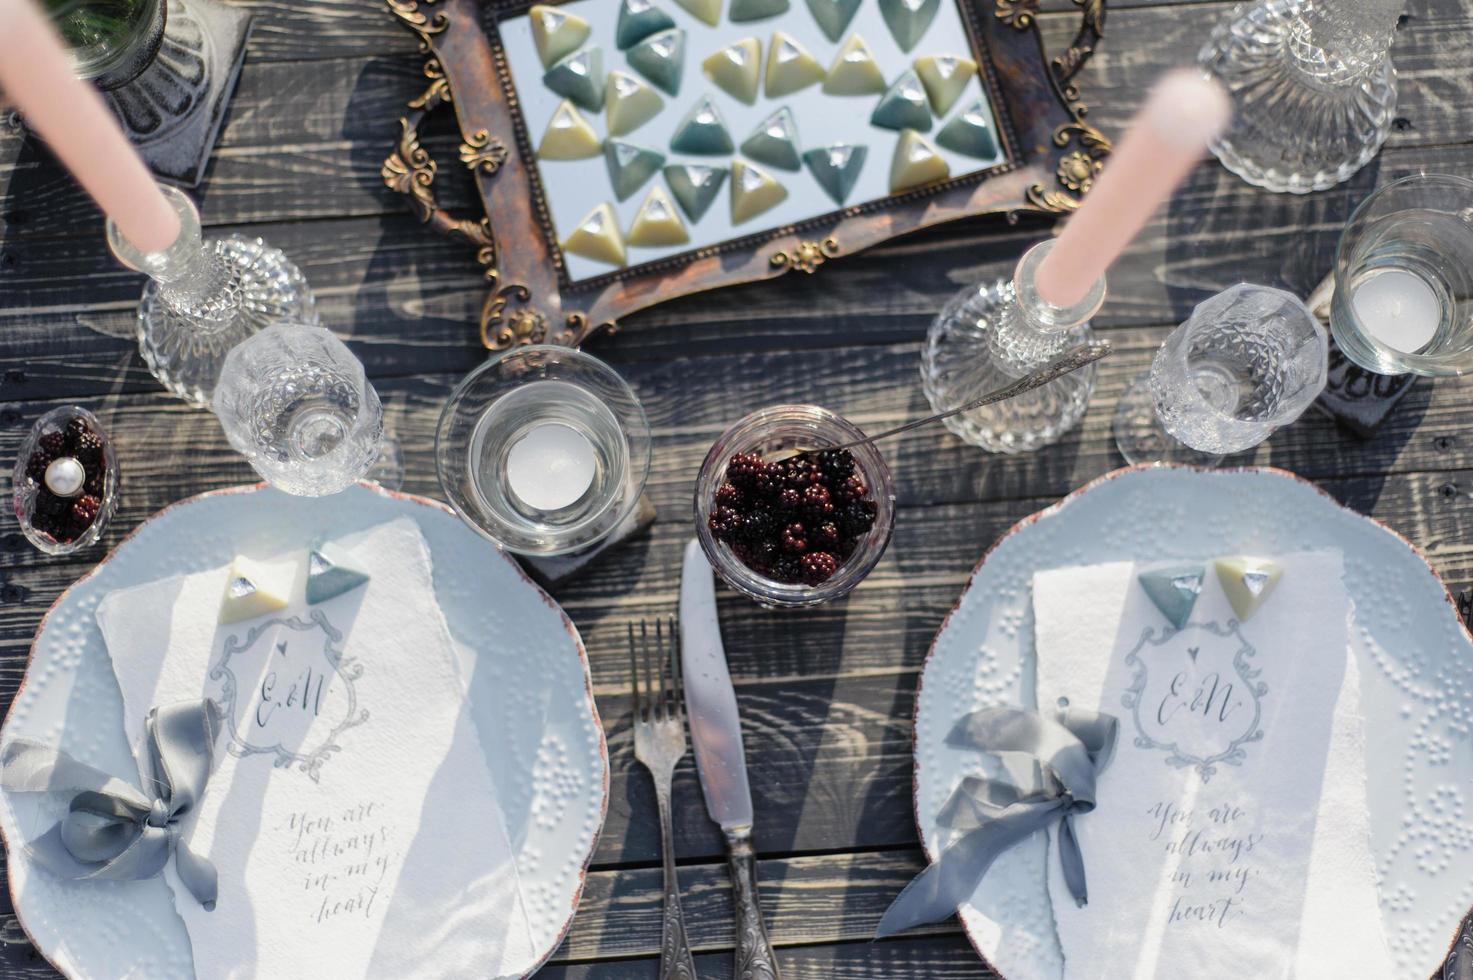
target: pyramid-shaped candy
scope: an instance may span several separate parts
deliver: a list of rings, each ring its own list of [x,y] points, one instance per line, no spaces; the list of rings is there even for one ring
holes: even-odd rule
[[[702,63],[703,71],[712,82],[733,97],[749,105],[754,104],[758,93],[761,69],[761,46],[758,38],[750,37],[735,42],[707,57]]]
[[[782,31],[776,31],[771,39],[767,56],[764,91],[767,98],[777,98],[791,94],[824,79],[825,73],[822,67],[800,43]]]
[[[678,153],[697,155],[723,155],[731,153],[734,148],[730,135],[719,113],[709,98],[703,97],[679,124],[671,141],[671,149]]]
[[[670,198],[659,185],[652,187],[637,212],[626,237],[627,243],[634,246],[647,247],[673,246],[687,243],[690,239],[687,230]]]
[[[619,70],[612,70],[608,75],[606,109],[606,123],[609,135],[615,137],[628,134],[659,114],[665,102],[652,88],[633,76]]]
[[[665,156],[657,151],[615,139],[605,141],[604,154],[609,175],[617,201],[622,201],[634,194],[664,165]]]
[[[1201,565],[1184,565],[1147,571],[1138,575],[1138,581],[1147,595],[1174,628],[1179,630],[1185,627],[1201,592],[1206,573],[1205,567]]]
[[[910,129],[924,132],[932,127],[932,118],[925,90],[915,72],[909,69],[894,82],[879,101],[870,118],[871,124],[895,130]]]
[[[567,57],[557,63],[544,74],[544,83],[551,91],[570,100],[583,109],[596,112],[604,108],[606,77],[604,73],[602,53],[598,47],[591,47]]]
[[[795,171],[801,169],[801,159],[798,148],[798,139],[795,121],[790,110],[785,106],[765,119],[741,145],[741,152],[752,159],[780,169]]]
[[[864,145],[844,144],[834,144],[829,146],[811,150],[804,154],[803,158],[815,180],[836,203],[842,205],[856,184],[862,170],[867,154],[867,149]]]
[[[656,86],[672,96],[678,94],[683,73],[686,35],[683,30],[676,28],[652,35],[635,45],[626,55],[627,63]]]
[[[731,219],[733,224],[740,224],[772,208],[787,198],[787,191],[779,182],[755,166],[736,159],[732,164]]]
[[[250,619],[286,608],[291,582],[273,581],[273,575],[265,566],[243,556],[237,556],[229,567],[217,622],[223,625]]]
[[[725,168],[694,164],[678,164],[665,167],[664,174],[674,198],[691,221],[698,222],[711,207],[728,175]]]
[[[611,205],[605,202],[597,206],[580,221],[573,231],[560,245],[564,251],[610,265],[621,266],[626,263],[626,249],[619,229],[617,217]]]
[[[320,544],[309,551],[308,560],[308,575],[306,585],[306,599],[309,604],[317,604],[347,593],[364,585],[370,581],[370,575],[365,571],[349,556],[330,544]]]
[[[576,50],[590,35],[591,27],[585,19],[553,5],[534,5],[528,12],[534,43],[544,67],[549,66]]]
[[[548,160],[571,160],[584,159],[597,155],[600,147],[600,140],[592,127],[571,102],[565,99],[557,108],[545,131],[537,152],[540,159]]]
[[[679,5],[700,20],[710,26],[716,26],[720,20],[722,0],[675,0]]]
[[[998,150],[991,126],[991,115],[984,101],[979,100],[946,123],[936,135],[937,144],[954,152],[980,159],[991,159],[997,155]]]
[[[934,113],[938,116],[944,116],[953,106],[977,71],[977,62],[957,55],[941,54],[917,58],[914,64],[915,71],[928,95]]]
[[[1214,562],[1214,568],[1227,598],[1240,622],[1248,622],[1268,598],[1282,577],[1282,567],[1272,560],[1239,555],[1220,558]]]
[[[657,7],[649,0],[623,0],[618,16],[616,30],[616,45],[621,50],[626,50],[653,34],[676,27],[674,20],[664,11]]]
[[[949,177],[949,166],[925,137],[913,130],[906,129],[902,132],[893,157],[890,178],[890,191],[894,193]]]
[[[729,21],[739,23],[763,19],[785,13],[789,8],[789,0],[732,0],[728,12]]]
[[[838,51],[823,83],[822,90],[825,94],[847,96],[878,94],[885,91],[886,83],[869,46],[858,33],[850,36]]]
[[[916,46],[932,23],[939,9],[940,0],[878,0],[881,14],[892,35],[902,50],[907,52]]]
[[[843,35],[860,6],[861,0],[807,0],[808,7],[814,19],[830,42],[836,42]]]

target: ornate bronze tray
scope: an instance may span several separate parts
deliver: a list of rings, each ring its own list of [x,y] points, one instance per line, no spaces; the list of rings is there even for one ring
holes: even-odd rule
[[[941,0],[955,6],[997,128],[998,161],[974,172],[832,210],[794,222],[596,274],[573,275],[559,241],[534,145],[539,133],[527,124],[527,104],[513,80],[511,60],[527,56],[504,46],[501,26],[528,13],[528,0],[387,0],[391,11],[421,39],[428,88],[410,103],[397,144],[381,169],[387,186],[402,193],[421,221],[474,246],[490,287],[479,318],[482,341],[491,350],[544,342],[575,346],[597,331],[615,329],[619,318],[668,299],[725,285],[776,277],[795,269],[812,274],[829,260],[924,227],[972,215],[1064,214],[1074,209],[1090,188],[1110,150],[1110,140],[1087,122],[1074,79],[1103,35],[1106,0],[1074,0],[1084,18],[1070,49],[1049,61],[1035,23],[1040,0]],[[460,162],[472,172],[485,216],[453,216],[436,203],[436,164],[419,142],[419,129],[428,114],[442,104],[453,104],[461,137]]]

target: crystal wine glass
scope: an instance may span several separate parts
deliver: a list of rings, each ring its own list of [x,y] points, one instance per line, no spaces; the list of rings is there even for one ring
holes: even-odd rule
[[[1162,344],[1148,373],[1139,376],[1119,404],[1113,424],[1117,447],[1128,462],[1170,461],[1212,466],[1226,456],[1258,445],[1275,430],[1297,419],[1325,387],[1328,369],[1328,338],[1320,322],[1298,298],[1279,289],[1240,283],[1204,301]]]
[[[302,496],[325,496],[339,492],[362,478],[379,458],[384,426],[382,407],[376,391],[367,380],[361,362],[326,328],[299,324],[276,324],[262,330],[229,351],[212,403],[228,440],[267,482],[285,492]]]
[[[166,25],[165,0],[45,0],[45,9],[71,52],[76,73],[81,77],[95,80],[102,89],[115,88],[133,80],[149,65],[157,53]]]

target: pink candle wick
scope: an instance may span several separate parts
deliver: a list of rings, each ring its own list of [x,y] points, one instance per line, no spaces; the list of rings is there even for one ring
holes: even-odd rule
[[[131,244],[145,253],[165,250],[178,238],[180,219],[93,85],[76,78],[69,56],[51,24],[30,0],[0,0],[0,88],[57,156]]]
[[[1091,288],[1201,158],[1210,142],[1226,128],[1232,113],[1231,101],[1219,84],[1193,70],[1181,69],[1168,73],[1154,87],[1100,177],[1038,268],[1035,288],[1044,302],[1065,309],[1081,302]]]

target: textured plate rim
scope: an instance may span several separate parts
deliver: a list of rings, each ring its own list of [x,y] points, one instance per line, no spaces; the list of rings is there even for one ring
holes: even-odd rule
[[[597,733],[602,772],[598,821],[579,871],[568,914],[552,943],[521,977],[526,978],[536,974],[561,946],[576,916],[593,857],[597,850],[607,818],[610,790],[610,762],[606,738],[592,688],[591,667],[586,650],[576,626],[558,603],[530,577],[520,563],[480,535],[474,535],[475,540],[492,548],[496,554],[510,565],[539,598],[557,613],[577,652],[582,666],[586,709]],[[9,724],[11,713],[28,681],[39,641],[53,613],[79,588],[91,579],[147,526],[172,511],[211,498],[252,493],[269,488],[266,482],[210,490],[175,501],[145,518],[80,577],[62,591],[40,619],[33,636],[20,682],[0,724],[0,740]],[[389,499],[411,503],[437,510],[465,524],[454,509],[429,497],[388,489],[366,479],[355,485]],[[60,967],[37,941],[27,926],[11,877],[7,874],[6,887],[16,919],[31,946],[51,968],[70,979],[73,975]],[[0,821],[0,843],[5,849],[7,865],[13,861],[12,846]]]
[[[931,860],[926,830],[920,818],[919,803],[921,764],[918,756],[919,724],[926,670],[930,666],[938,644],[987,561],[1005,541],[1043,520],[1056,516],[1077,498],[1108,482],[1138,474],[1162,471],[1174,471],[1212,476],[1258,475],[1285,479],[1309,488],[1334,507],[1393,537],[1423,563],[1441,590],[1455,622],[1467,641],[1473,646],[1473,633],[1457,612],[1457,600],[1420,547],[1399,532],[1377,519],[1357,511],[1338,500],[1313,481],[1285,469],[1268,466],[1253,466],[1212,468],[1170,463],[1145,463],[1117,468],[1091,480],[1047,506],[1017,521],[995,539],[972,569],[963,588],[939,625],[923,660],[915,691],[912,715],[912,816],[927,863]],[[963,917],[956,915],[964,935],[983,964],[1001,980],[1009,980],[985,955],[978,939]],[[1473,911],[1471,907],[1454,931],[1444,958],[1452,954]]]

